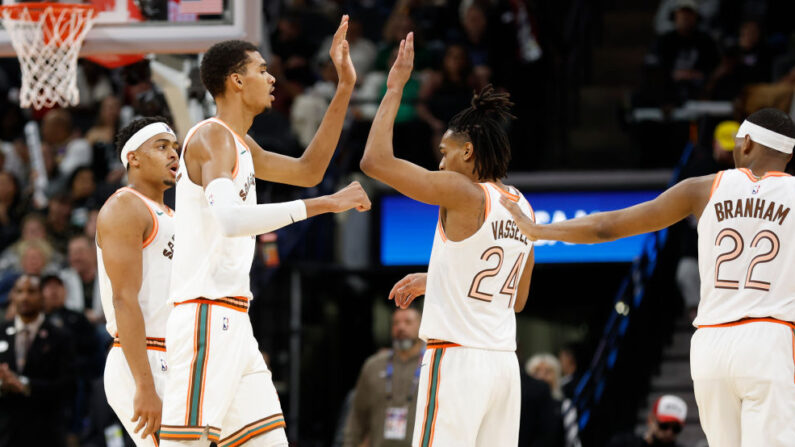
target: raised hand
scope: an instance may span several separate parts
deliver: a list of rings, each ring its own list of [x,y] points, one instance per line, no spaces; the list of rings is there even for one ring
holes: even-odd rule
[[[395,88],[402,89],[409,79],[413,68],[414,50],[414,37],[413,32],[409,32],[406,39],[401,40],[397,57],[389,73],[387,81],[387,89]]]
[[[520,208],[518,204],[504,197],[500,197],[500,202],[510,213],[521,231],[526,237],[532,241],[535,241],[539,239],[537,232],[539,225],[535,224]]]
[[[407,309],[411,304],[415,298],[425,294],[427,275],[426,273],[413,273],[406,276],[395,284],[391,290],[388,298],[395,301],[395,305],[402,309]]]
[[[357,181],[354,181],[346,187],[332,195],[330,197],[332,204],[331,212],[338,213],[344,212],[353,208],[361,212],[369,210],[371,207],[371,203],[365,191]]]
[[[340,85],[345,85],[352,87],[356,82],[357,76],[350,55],[349,43],[346,39],[346,34],[348,27],[349,15],[343,15],[337,31],[335,32],[329,52],[329,54],[336,69]]]

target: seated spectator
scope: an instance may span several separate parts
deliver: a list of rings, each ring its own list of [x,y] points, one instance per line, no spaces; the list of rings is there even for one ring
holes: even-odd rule
[[[462,22],[464,33],[466,39],[465,48],[467,52],[471,63],[475,81],[474,90],[479,90],[487,84],[491,82],[493,65],[490,56],[494,57],[494,52],[491,43],[489,42],[488,23],[486,12],[480,4],[474,3],[466,9]]]
[[[91,145],[84,139],[77,136],[76,128],[74,129],[70,112],[65,109],[55,109],[48,112],[42,120],[41,128],[42,138],[42,151],[48,153],[55,165],[54,177],[50,179],[50,196],[56,191],[62,190],[63,186],[78,167],[91,165],[93,157]]]
[[[19,222],[24,212],[25,203],[18,179],[11,173],[4,171],[0,171],[0,250],[3,250],[19,237]]]
[[[705,82],[717,63],[718,55],[715,43],[709,35],[697,29],[698,14],[694,0],[677,0],[676,7],[672,15],[675,25],[675,29],[659,37],[654,43],[646,61],[649,66],[655,67],[661,71],[665,82],[666,102],[676,103],[698,98],[702,93]]]
[[[751,84],[769,82],[771,77],[772,57],[762,39],[760,23],[754,20],[746,20],[740,27],[737,44],[729,47],[723,57],[720,64],[712,75],[707,85],[707,91],[709,98],[717,100],[733,100],[738,96],[744,86]]]
[[[343,447],[359,447],[364,443],[371,447],[394,446],[411,446],[416,408],[416,398],[421,362],[424,352],[424,343],[419,337],[420,312],[413,308],[395,310],[392,317],[391,331],[393,348],[376,353],[365,361],[354,391],[353,402],[348,416],[344,433]]]
[[[93,170],[89,167],[79,167],[73,174],[69,182],[69,192],[72,205],[71,223],[78,227],[83,228],[88,220],[88,215],[91,209],[96,209],[99,205],[96,198],[97,186]]]
[[[437,148],[449,121],[458,111],[469,107],[474,85],[471,75],[472,71],[468,55],[465,48],[458,44],[453,44],[446,47],[440,70],[429,73],[422,84],[419,95],[420,102],[417,107],[419,117],[429,125],[433,131],[432,147]]]
[[[68,194],[63,192],[57,194],[51,198],[47,209],[46,220],[47,233],[54,248],[61,253],[66,253],[68,241],[74,234],[78,233],[78,229],[73,226],[71,221],[72,209],[72,205],[71,200]]]
[[[69,267],[61,272],[60,276],[66,286],[67,292],[66,307],[76,311],[83,312],[87,319],[93,324],[98,324],[104,322],[104,315],[102,311],[97,278],[97,268],[96,249],[92,239],[80,234],[72,237],[69,241],[67,254]]]
[[[631,433],[616,436],[608,443],[608,447],[660,447],[665,446],[674,447],[681,446],[677,442],[677,438],[686,421],[687,411],[687,405],[680,397],[673,395],[664,395],[656,401],[647,418],[647,427],[642,437]]]
[[[58,272],[58,265],[52,263],[53,253],[52,247],[44,240],[35,240],[22,241],[19,247],[20,257],[20,261],[18,266],[12,266],[0,272],[0,306],[5,306],[8,301],[8,294],[16,280],[22,275],[40,276],[44,274]]]
[[[39,277],[24,275],[17,280],[11,294],[16,312],[14,319],[0,326],[0,447],[35,446],[65,446],[66,413],[74,385],[73,350],[69,335],[46,320],[43,310],[43,303]]]
[[[21,269],[22,249],[26,241],[31,241],[38,240],[46,242],[50,245],[47,236],[45,220],[42,215],[35,213],[28,213],[22,220],[21,226],[22,230],[20,239],[16,242],[4,250],[0,256],[0,270],[15,269]],[[60,265],[64,259],[62,255],[56,251],[51,246],[51,262],[56,267]]]
[[[581,374],[578,372],[578,350],[576,345],[566,345],[558,351],[558,359],[561,366],[561,375],[560,384],[563,395],[569,399],[574,399],[574,392]]]
[[[570,399],[564,397],[560,385],[561,371],[561,367],[556,357],[550,354],[536,354],[529,359],[526,365],[526,372],[532,377],[545,382],[549,385],[551,392],[552,398],[557,401],[557,412],[561,415],[564,441],[563,445],[566,447],[580,447],[578,419],[576,407],[572,403]]]

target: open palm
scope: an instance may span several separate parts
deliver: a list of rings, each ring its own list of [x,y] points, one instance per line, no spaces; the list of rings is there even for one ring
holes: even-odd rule
[[[389,73],[387,81],[387,88],[397,88],[402,89],[410,78],[413,67],[414,51],[414,37],[413,32],[410,32],[405,39],[401,41],[397,57]]]
[[[335,32],[329,52],[331,58],[337,72],[339,82],[352,85],[356,83],[356,72],[350,56],[350,50],[349,43],[346,39],[346,35],[349,23],[349,19],[348,15],[343,15],[337,31]]]

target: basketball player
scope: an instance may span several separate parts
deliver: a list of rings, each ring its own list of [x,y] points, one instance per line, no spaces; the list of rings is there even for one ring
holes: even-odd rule
[[[413,199],[441,207],[427,276],[426,295],[419,336],[428,343],[422,367],[412,445],[421,447],[514,446],[518,443],[520,407],[520,374],[515,341],[516,324],[514,312],[522,309],[526,301],[534,262],[533,244],[521,235],[509,213],[500,205],[499,198],[504,196],[531,215],[531,207],[516,189],[503,184],[511,154],[502,120],[510,117],[508,95],[497,93],[489,86],[474,96],[469,107],[452,118],[440,144],[442,158],[438,171],[430,171],[394,156],[392,146],[393,126],[403,89],[411,74],[413,62],[413,33],[409,34],[400,46],[397,58],[388,76],[387,89],[371,128],[361,165],[366,174],[393,187]]]
[[[251,298],[249,274],[255,248],[255,236],[322,213],[369,209],[370,203],[361,186],[355,183],[330,196],[284,203],[256,204],[255,178],[301,186],[315,185],[321,180],[337,143],[355,79],[345,34],[349,20],[345,15],[334,37],[330,53],[339,77],[337,92],[314,139],[300,158],[292,158],[265,151],[251,137],[245,136],[255,116],[272,106],[274,80],[256,47],[246,42],[228,41],[216,44],[207,51],[201,64],[201,79],[217,104],[217,117],[198,123],[185,137],[183,159],[177,177],[176,204],[176,243],[170,300],[174,305],[167,327],[169,373],[163,406],[162,446],[217,444],[222,447],[239,445],[286,446],[285,423],[278,397],[252,331],[247,311]]]
[[[160,425],[162,404],[160,397],[164,391],[166,370],[165,347],[166,322],[169,312],[168,298],[174,238],[173,212],[163,203],[164,190],[174,186],[178,163],[176,136],[162,118],[142,118],[134,121],[119,132],[116,143],[120,159],[128,171],[129,184],[109,198],[98,213],[96,238],[100,295],[109,333],[116,338],[106,360],[104,384],[108,401],[137,446],[157,446],[156,435]]]
[[[739,128],[733,153],[736,169],[682,181],[653,200],[623,210],[601,213],[548,225],[535,225],[521,210],[509,203],[504,203],[514,216],[522,231],[529,239],[556,240],[577,243],[598,243],[662,229],[692,215],[698,218],[698,245],[701,297],[694,325],[698,328],[691,341],[691,370],[701,423],[711,446],[792,446],[795,436],[795,276],[792,272],[795,261],[795,213],[790,212],[795,204],[795,179],[783,172],[791,158],[795,141],[795,123],[784,113],[775,109],[762,109],[748,117]]]

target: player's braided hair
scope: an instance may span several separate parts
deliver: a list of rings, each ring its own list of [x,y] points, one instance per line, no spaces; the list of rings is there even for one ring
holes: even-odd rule
[[[510,109],[513,104],[508,93],[496,92],[491,84],[487,84],[479,93],[475,92],[471,101],[471,106],[459,112],[450,120],[448,128],[453,132],[464,137],[473,144],[475,159],[475,172],[480,179],[493,180],[505,178],[511,157],[510,143],[505,128],[506,122],[516,118],[510,113]]]

